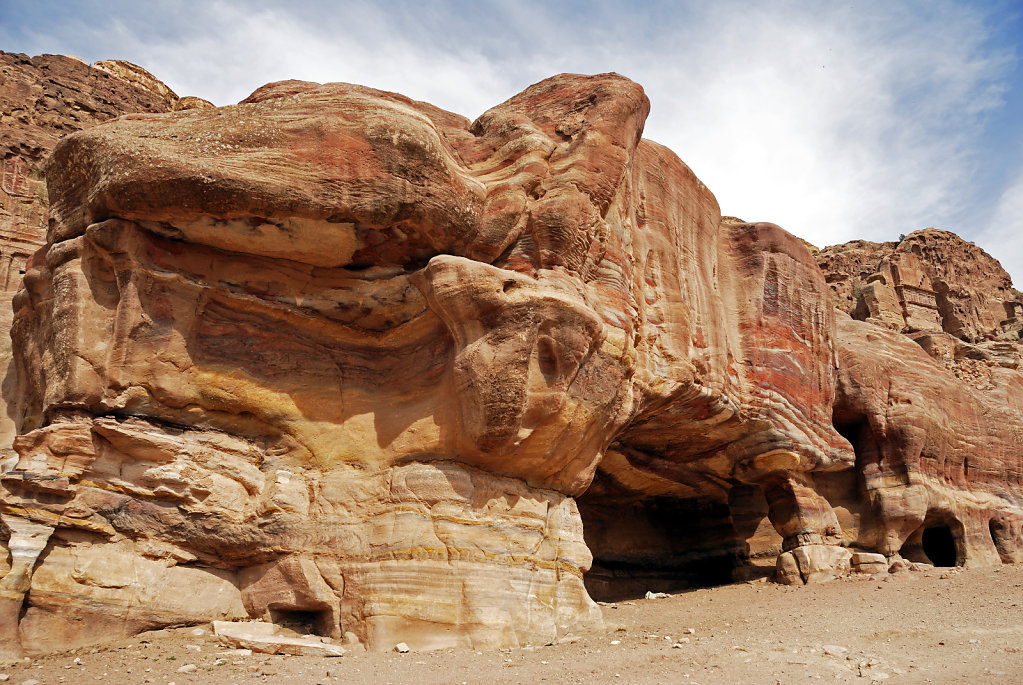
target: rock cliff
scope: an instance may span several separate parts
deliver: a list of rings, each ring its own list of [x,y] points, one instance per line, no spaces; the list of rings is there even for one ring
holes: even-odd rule
[[[969,343],[997,340],[1015,342],[1019,340],[1023,322],[1023,295],[1012,288],[1011,279],[996,260],[972,243],[966,242],[953,233],[929,228],[904,236],[899,242],[875,243],[860,241],[829,247],[817,253],[816,258],[831,288],[835,305],[856,319],[869,321],[904,333],[946,333]]]
[[[833,302],[852,317],[839,316],[838,389],[834,417],[836,426],[854,444],[864,497],[860,544],[888,555],[899,553],[916,561],[927,561],[924,535],[944,535],[954,543],[943,555],[950,564],[982,564],[1020,561],[1021,538],[1019,503],[1023,430],[1023,376],[1020,372],[1023,320],[1023,300],[998,262],[979,248],[946,231],[925,228],[895,242],[879,244],[857,241],[824,249],[815,256],[832,290]]]
[[[164,84],[140,67],[124,61],[101,61],[89,66],[77,58],[57,55],[29,56],[0,52],[0,223],[0,326],[0,372],[5,371],[11,355],[9,340],[12,312],[8,305],[20,285],[28,259],[45,242],[48,214],[48,198],[42,167],[46,157],[61,137],[112,119],[122,114],[140,112],[162,112],[191,107],[212,107],[212,104],[198,98],[180,98]],[[0,449],[9,451],[15,428],[4,412],[0,419]]]
[[[0,650],[9,655],[72,647],[171,624],[257,616],[376,649],[540,644],[600,623],[596,597],[750,577],[765,559],[785,583],[815,582],[849,570],[875,571],[900,558],[985,564],[1015,562],[1023,550],[1021,492],[1023,396],[1010,283],[979,250],[974,265],[944,265],[951,234],[914,233],[908,247],[862,246],[817,253],[777,226],[722,217],[714,196],[670,150],[641,138],[649,104],[640,86],[614,74],[553,76],[471,121],[399,95],[357,86],[290,81],[266,85],[237,106],[128,115],[62,139],[45,165],[51,219],[45,246],[31,258],[14,304],[14,361],[4,392],[19,433],[0,480],[0,518],[7,559],[0,559]],[[900,308],[856,320],[832,305],[859,313],[874,272],[888,279]],[[927,287],[935,296],[938,327],[910,307]],[[986,383],[966,383],[961,358],[982,364]],[[109,70],[151,91],[146,75],[109,64]]]

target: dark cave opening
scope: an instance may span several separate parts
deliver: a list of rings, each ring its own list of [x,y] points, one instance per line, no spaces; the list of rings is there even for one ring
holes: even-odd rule
[[[293,631],[302,635],[330,636],[330,626],[331,616],[329,610],[307,610],[291,609],[269,608],[271,622],[276,625]]]
[[[598,601],[617,601],[642,597],[648,592],[674,592],[735,582],[736,570],[749,564],[749,547],[736,533],[727,502],[663,497],[608,506],[607,500],[594,502],[583,496],[578,502],[583,522],[584,538],[593,555],[593,565],[583,579],[589,594]]]
[[[958,566],[965,562],[964,540],[965,528],[955,517],[946,512],[932,512],[927,515],[922,525],[908,536],[899,551],[900,555],[907,560],[914,562],[927,563],[937,566],[949,567]]]
[[[872,429],[866,416],[852,410],[843,409],[836,404],[833,415],[833,426],[840,435],[848,440],[854,450],[856,466],[855,471],[860,474],[871,475],[879,474],[881,467],[881,456]]]
[[[633,558],[628,560],[595,558],[591,570],[583,577],[587,591],[594,600],[610,602],[642,598],[648,592],[675,593],[696,588],[717,586],[733,582],[733,572],[738,564],[738,552],[710,555],[704,558],[681,561],[652,554],[642,558]]]
[[[849,441],[853,446],[855,451],[856,446],[860,439],[860,434],[867,425],[865,417],[860,417],[853,419],[846,417],[843,422],[833,418],[833,424],[837,432]]]
[[[848,440],[854,451],[856,465],[855,470],[857,474],[878,473],[880,465],[880,455],[877,449],[869,423],[866,417],[854,411],[841,409],[836,402],[833,414],[832,423],[838,433]]]
[[[939,567],[951,567],[957,565],[957,550],[954,535],[948,525],[938,525],[923,529],[921,545],[924,553],[933,565]]]

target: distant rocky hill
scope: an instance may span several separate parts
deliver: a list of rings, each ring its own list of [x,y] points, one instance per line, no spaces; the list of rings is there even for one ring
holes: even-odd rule
[[[347,84],[273,83],[231,108],[191,109],[145,72],[121,62],[89,67],[68,58],[8,58],[25,74],[22,141],[8,143],[9,196],[41,212],[43,177],[51,200],[45,243],[13,281],[13,359],[3,392],[18,434],[0,475],[0,657],[67,649],[168,625],[255,617],[372,649],[541,645],[601,623],[592,600],[770,575],[799,585],[919,563],[990,566],[1023,561],[1023,374],[1020,370],[1020,298],[994,259],[952,234],[927,228],[893,244],[857,242],[817,251],[776,225],[723,217],[713,194],[673,152],[641,137],[649,103],[640,86],[616,74],[554,76],[488,110],[474,121],[395,94]],[[135,102],[147,114],[132,113],[54,140],[112,102]],[[129,95],[71,96],[93,84]],[[41,240],[41,214],[16,229]],[[47,63],[79,76],[49,83]]]
[[[1023,329],[1023,295],[1012,287],[1011,279],[996,260],[972,243],[963,240],[953,233],[931,228],[911,233],[898,242],[876,243],[857,241],[828,247],[815,255],[832,291],[836,306],[854,318],[903,333],[916,342],[939,363],[961,379],[981,389],[990,386],[991,366],[1020,369]]]
[[[816,253],[817,260],[834,295],[836,306],[857,319],[865,320],[905,333],[927,333],[944,332],[969,343],[989,341],[1018,341],[1023,323],[1023,295],[1012,287],[1011,279],[998,262],[980,248],[950,232],[930,228],[914,232],[897,242],[875,243],[861,240],[829,247]]]

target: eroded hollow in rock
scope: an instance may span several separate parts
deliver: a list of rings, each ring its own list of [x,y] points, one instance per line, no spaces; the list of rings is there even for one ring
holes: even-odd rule
[[[865,415],[846,405],[845,398],[838,396],[833,413],[833,424],[838,433],[847,439],[853,448],[855,456],[855,472],[868,490],[879,486],[901,484],[907,486],[910,482],[907,466],[899,460],[883,459],[877,435]]]
[[[922,546],[924,553],[935,566],[949,567],[957,565],[957,554],[955,540],[950,529],[946,524],[923,529],[922,537]]]
[[[304,635],[309,634],[324,636],[330,636],[330,628],[331,616],[329,611],[286,609],[277,609],[271,608],[269,611],[271,620],[275,625],[283,627]]]
[[[934,521],[928,520],[919,528],[911,534],[904,544],[900,552],[903,557],[911,561],[932,564],[939,567],[952,567],[960,565],[963,556],[960,552],[963,534],[962,525],[955,521]]]
[[[585,576],[586,587],[592,597],[600,601],[615,601],[643,596],[647,591],[668,592],[719,585],[773,574],[776,556],[781,550],[782,540],[767,518],[768,506],[761,489],[755,486],[737,485],[731,489],[728,501],[663,497],[636,502],[622,502],[612,505],[582,497],[579,502],[586,542],[594,557],[592,568]]]
[[[877,459],[876,448],[867,418],[862,414],[841,406],[836,406],[833,413],[833,424],[838,433],[848,440],[853,448],[859,462],[867,459],[875,463]]]

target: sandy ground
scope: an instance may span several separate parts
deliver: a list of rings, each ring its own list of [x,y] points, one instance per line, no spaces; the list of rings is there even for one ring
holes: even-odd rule
[[[907,571],[887,577],[838,581],[796,588],[758,582],[691,591],[659,599],[640,599],[602,606],[608,629],[600,633],[570,637],[556,645],[486,652],[457,650],[411,653],[351,653],[339,658],[216,654],[225,651],[208,632],[191,627],[153,632],[113,645],[0,666],[0,680],[9,683],[146,683],[188,685],[195,683],[412,683],[419,685],[434,683],[767,683],[844,682],[937,683],[1023,683],[1023,566],[993,569]]]

